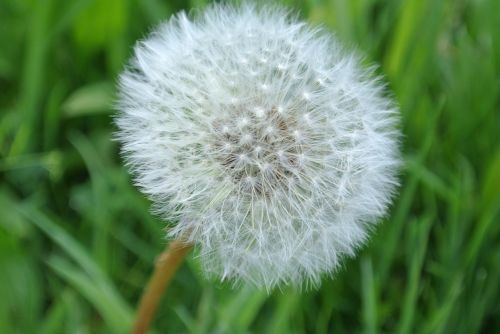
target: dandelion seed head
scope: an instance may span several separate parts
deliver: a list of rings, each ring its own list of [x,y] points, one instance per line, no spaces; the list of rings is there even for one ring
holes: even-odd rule
[[[259,7],[247,4],[239,7],[214,5],[192,19],[180,12],[137,45],[129,67],[121,75],[116,123],[123,154],[141,190],[151,198],[156,212],[166,219],[178,222],[169,229],[169,236],[186,238],[197,246],[204,273],[235,282],[249,282],[269,289],[282,284],[318,284],[323,274],[334,273],[343,257],[353,255],[366,239],[371,227],[385,214],[397,184],[396,172],[399,165],[397,111],[391,100],[384,95],[384,87],[371,71],[360,66],[357,56],[343,48],[331,34],[298,21],[281,8],[268,6]]]

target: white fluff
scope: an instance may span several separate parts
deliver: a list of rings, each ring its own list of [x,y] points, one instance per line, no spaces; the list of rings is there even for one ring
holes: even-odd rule
[[[399,165],[397,111],[393,104],[383,93],[384,87],[369,69],[362,69],[356,56],[342,49],[337,40],[326,32],[298,21],[281,8],[244,5],[240,7],[213,5],[192,20],[182,13],[169,20],[137,45],[129,67],[120,77],[119,111],[116,120],[123,153],[140,189],[151,198],[162,217],[178,222],[169,231],[169,236],[186,238],[197,245],[205,274],[238,283],[243,281],[268,288],[283,284],[318,284],[323,273],[333,273],[345,255],[352,255],[366,239],[371,226],[385,214],[397,184],[396,173]]]

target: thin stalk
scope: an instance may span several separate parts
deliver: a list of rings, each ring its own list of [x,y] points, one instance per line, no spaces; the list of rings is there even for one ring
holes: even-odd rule
[[[154,317],[157,308],[162,296],[173,276],[187,254],[191,249],[193,245],[187,244],[182,240],[174,240],[167,246],[156,262],[155,269],[141,298],[138,308],[136,318],[133,329],[133,334],[146,334]]]

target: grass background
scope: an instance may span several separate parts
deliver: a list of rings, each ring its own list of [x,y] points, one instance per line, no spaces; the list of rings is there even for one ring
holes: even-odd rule
[[[319,290],[301,292],[288,289],[267,294],[245,286],[238,289],[202,278],[197,261],[191,257],[178,273],[154,323],[158,333],[500,333],[500,101],[500,1],[494,0],[349,0],[284,1],[287,5],[300,10],[303,19],[332,28],[344,42],[355,46],[371,61],[379,64],[402,110],[405,166],[400,194],[386,219],[356,259],[349,259],[334,279],[325,278]],[[132,185],[119,157],[117,145],[110,140],[113,129],[110,117],[117,75],[130,55],[135,41],[144,36],[154,25],[179,10],[205,6],[206,1],[113,0],[0,0],[0,333],[126,333],[132,321],[135,304],[152,269],[153,260],[165,245],[161,222],[149,213],[149,203]]]

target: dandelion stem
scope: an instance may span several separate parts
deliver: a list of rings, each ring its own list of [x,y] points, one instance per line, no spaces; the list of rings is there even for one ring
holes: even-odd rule
[[[192,245],[186,243],[182,240],[174,240],[168,245],[158,258],[155,265],[155,269],[144,291],[139,304],[133,330],[133,334],[146,334],[152,321],[159,303],[163,294],[177,269],[187,254],[191,250]]]

